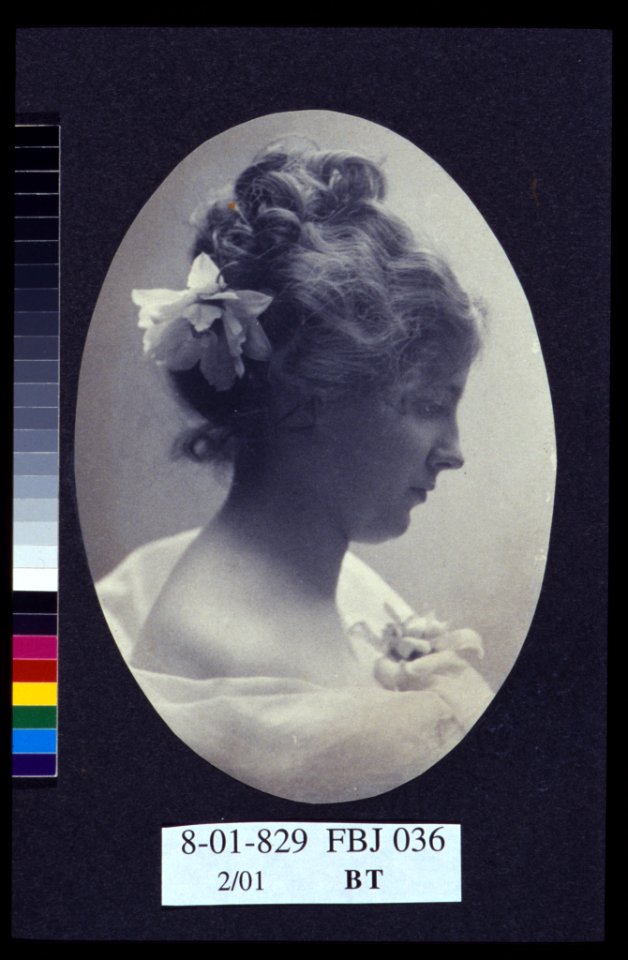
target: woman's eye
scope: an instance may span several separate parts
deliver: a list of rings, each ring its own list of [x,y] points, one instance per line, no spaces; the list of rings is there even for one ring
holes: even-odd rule
[[[446,405],[437,401],[419,400],[415,400],[409,403],[408,408],[417,415],[426,418],[435,418],[445,416],[448,412]]]

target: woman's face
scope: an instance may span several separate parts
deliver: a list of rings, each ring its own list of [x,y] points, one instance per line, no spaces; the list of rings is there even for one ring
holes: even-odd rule
[[[317,425],[316,462],[312,473],[316,486],[316,496],[325,498],[328,509],[348,540],[377,543],[403,534],[409,526],[411,509],[424,502],[435,486],[440,471],[462,468],[463,460],[458,441],[457,408],[469,371],[465,370],[427,385],[420,382],[408,383],[397,400],[363,396],[334,404],[325,409]]]

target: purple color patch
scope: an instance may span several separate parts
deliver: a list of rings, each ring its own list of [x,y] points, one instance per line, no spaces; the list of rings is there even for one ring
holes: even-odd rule
[[[55,754],[18,754],[12,756],[12,770],[13,776],[53,777],[56,776],[56,769],[57,759]]]

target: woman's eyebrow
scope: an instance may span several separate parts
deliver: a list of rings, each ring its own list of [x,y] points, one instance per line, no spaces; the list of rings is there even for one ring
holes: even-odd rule
[[[457,385],[449,384],[432,384],[430,385],[417,385],[409,388],[409,393],[417,398],[436,399],[445,395],[453,400],[459,400],[465,389]]]

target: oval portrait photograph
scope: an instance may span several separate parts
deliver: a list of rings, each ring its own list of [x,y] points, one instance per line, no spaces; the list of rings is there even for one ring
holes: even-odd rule
[[[277,797],[315,804],[371,798],[415,779],[447,755],[480,719],[513,667],[529,629],[541,588],[551,527],[556,463],[552,406],[540,345],[526,296],[497,238],[465,192],[419,146],[365,119],[320,109],[263,116],[227,130],[186,156],[143,206],[120,245],[100,292],[81,362],[75,441],[77,491],[83,539],[98,598],[116,645],[144,695],[178,738],[210,764],[239,781]]]

